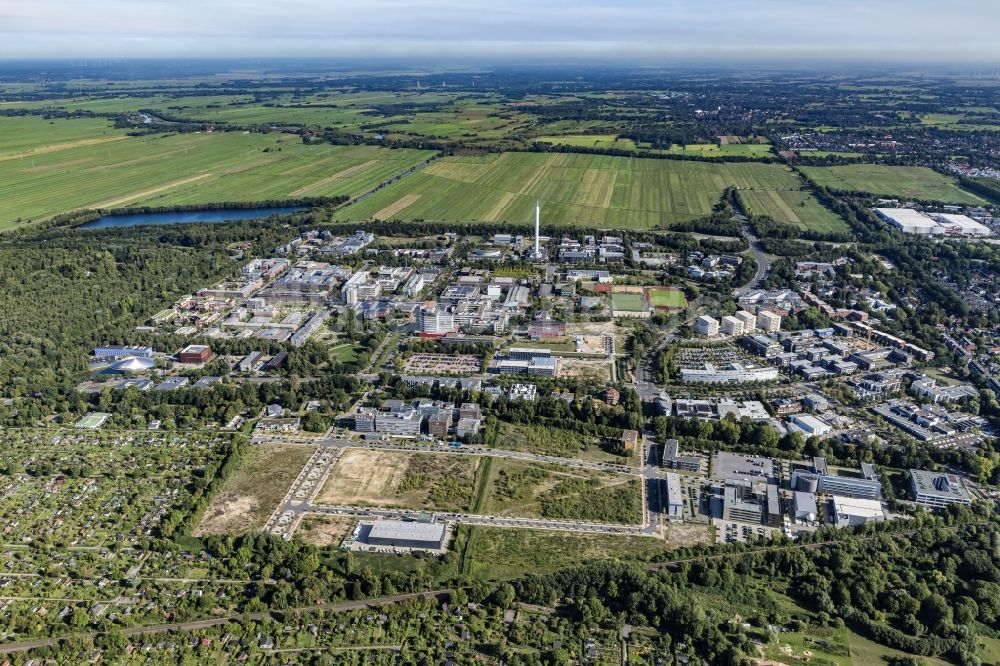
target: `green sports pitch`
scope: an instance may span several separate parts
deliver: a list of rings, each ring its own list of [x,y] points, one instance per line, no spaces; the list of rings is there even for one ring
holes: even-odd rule
[[[648,287],[646,290],[646,295],[651,307],[659,309],[682,309],[688,306],[687,300],[684,294],[681,290],[671,287]]]
[[[643,293],[612,293],[612,305],[615,311],[642,312],[645,308],[645,299]]]

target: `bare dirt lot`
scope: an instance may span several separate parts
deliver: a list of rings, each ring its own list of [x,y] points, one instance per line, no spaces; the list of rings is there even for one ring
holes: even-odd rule
[[[563,377],[592,378],[600,381],[605,382],[610,380],[610,368],[609,361],[602,359],[591,359],[563,357],[559,359],[559,376]]]
[[[356,519],[341,517],[329,516],[307,515],[303,519],[295,534],[297,540],[320,547],[338,546],[357,523]]]
[[[327,481],[316,500],[317,504],[395,507],[442,510],[468,510],[471,501],[480,458],[471,456],[355,449],[349,449],[344,452],[331,471]]]
[[[269,444],[252,446],[239,467],[227,481],[220,492],[206,510],[200,523],[194,531],[195,536],[218,534],[240,534],[260,529],[285,495],[292,483],[314,452],[316,447],[310,446]]]

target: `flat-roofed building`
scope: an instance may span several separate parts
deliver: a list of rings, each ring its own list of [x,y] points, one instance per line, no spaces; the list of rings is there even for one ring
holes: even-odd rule
[[[808,414],[796,414],[791,416],[789,420],[792,426],[793,426],[807,436],[822,436],[828,434],[832,431],[832,426],[818,418]]]
[[[743,334],[745,325],[743,321],[733,316],[723,316],[720,321],[720,329],[721,333],[735,337]]]
[[[443,548],[446,536],[446,524],[437,522],[416,522],[396,520],[379,520],[372,524],[364,538],[364,543],[373,546],[382,546],[415,549],[427,549],[434,550]]]
[[[431,415],[428,419],[428,434],[432,436],[441,437],[447,436],[451,425],[451,415],[442,412]]]
[[[665,475],[666,495],[665,507],[668,519],[679,521],[683,519],[683,496],[680,476],[676,473],[668,473]]]
[[[744,310],[740,310],[735,313],[734,317],[740,320],[743,324],[744,333],[750,333],[756,328],[756,315],[750,312]]]
[[[720,329],[720,324],[718,320],[712,317],[705,315],[697,316],[694,326],[695,333],[705,336],[713,336],[718,334]]]
[[[781,316],[772,312],[765,310],[761,310],[757,316],[757,327],[766,333],[772,333],[780,330],[781,322]]]
[[[945,234],[972,236],[990,236],[991,230],[986,226],[965,215],[950,213],[935,213],[930,215],[938,224],[942,229]]]
[[[971,496],[962,478],[955,474],[911,469],[911,489],[916,503],[933,508],[942,508],[952,504],[970,505],[972,501]]]
[[[701,467],[701,457],[697,456],[683,454],[680,450],[679,440],[674,439],[667,439],[664,444],[661,460],[661,465],[668,468],[685,470],[686,471],[698,472]]]
[[[811,523],[817,520],[818,514],[818,507],[815,494],[810,492],[800,491],[793,492],[793,501],[794,519],[799,522],[806,522]]]
[[[909,208],[875,208],[875,213],[889,224],[904,233],[911,234],[927,235],[940,233],[944,232],[936,221],[923,213]]]
[[[213,357],[213,352],[210,346],[204,345],[188,345],[178,353],[178,361],[185,364],[197,364],[206,362]]]
[[[874,499],[857,498],[834,495],[830,501],[830,519],[837,527],[844,527],[861,525],[866,523],[885,520],[885,513],[881,501]]]

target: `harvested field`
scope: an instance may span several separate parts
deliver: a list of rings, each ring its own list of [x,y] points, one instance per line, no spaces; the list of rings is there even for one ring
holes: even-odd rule
[[[380,220],[390,219],[395,215],[411,205],[420,199],[422,195],[406,195],[394,203],[376,212],[373,217]]]
[[[290,193],[289,196],[302,196],[318,189],[338,178],[342,178],[350,175],[360,170],[371,166],[377,164],[377,160],[369,160],[369,161],[350,167],[332,175],[300,188]]]

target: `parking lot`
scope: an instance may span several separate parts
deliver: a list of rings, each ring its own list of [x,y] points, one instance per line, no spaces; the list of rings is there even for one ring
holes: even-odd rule
[[[449,375],[468,375],[480,373],[482,369],[482,357],[475,355],[457,355],[420,353],[407,357],[404,362],[404,369],[406,374]]]

